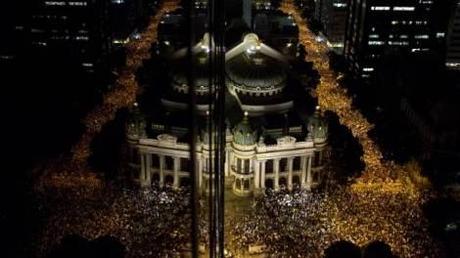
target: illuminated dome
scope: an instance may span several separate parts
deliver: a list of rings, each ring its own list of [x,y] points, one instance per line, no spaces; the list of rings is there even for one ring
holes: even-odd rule
[[[249,34],[244,37],[243,42],[230,51],[226,56],[226,68],[227,82],[230,89],[237,93],[251,95],[272,95],[281,92],[286,85],[287,71],[286,61],[282,57],[277,51],[261,43],[256,34]]]
[[[247,113],[245,113],[245,115],[242,121],[235,126],[233,130],[233,139],[236,144],[245,145],[252,145],[256,144],[257,138],[257,134],[255,130],[254,130],[249,122]]]

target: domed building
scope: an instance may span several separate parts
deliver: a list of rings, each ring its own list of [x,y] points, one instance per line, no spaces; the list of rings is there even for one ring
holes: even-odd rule
[[[225,57],[225,71],[227,92],[225,114],[227,122],[224,172],[226,184],[237,196],[248,196],[261,193],[267,188],[279,189],[285,186],[289,191],[296,187],[310,189],[316,187],[321,181],[323,168],[327,151],[327,124],[318,109],[309,116],[296,109],[292,88],[299,85],[292,85],[289,61],[280,53],[261,42],[256,34],[247,34],[239,44],[227,50]],[[190,142],[188,102],[190,87],[187,77],[186,62],[186,49],[181,49],[174,54],[170,61],[169,85],[159,92],[162,104],[149,109],[157,111],[147,116],[143,116],[141,122],[133,118],[128,124],[127,137],[131,155],[129,173],[134,180],[144,187],[153,184],[179,186],[189,183],[192,169],[190,159]],[[211,176],[209,166],[213,147],[209,144],[208,115],[210,86],[208,77],[209,69],[208,63],[210,38],[206,33],[202,40],[193,48],[195,71],[195,85],[199,118],[196,152],[197,183],[203,193],[208,192]],[[133,107],[132,117],[139,117],[138,107]],[[146,127],[144,130],[130,128]]]

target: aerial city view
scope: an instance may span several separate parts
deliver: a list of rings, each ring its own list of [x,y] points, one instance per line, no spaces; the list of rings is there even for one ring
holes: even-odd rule
[[[414,258],[460,258],[460,22],[460,0],[40,0],[33,0],[26,3],[5,3],[1,25],[0,60],[3,82],[4,139],[5,161],[2,183],[0,218],[2,245],[1,257],[74,258],[211,257]]]

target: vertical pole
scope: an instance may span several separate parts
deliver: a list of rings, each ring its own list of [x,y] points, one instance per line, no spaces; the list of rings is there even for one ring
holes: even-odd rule
[[[188,66],[187,73],[187,82],[190,88],[189,95],[189,100],[190,106],[189,110],[190,124],[190,149],[191,165],[192,169],[191,174],[191,206],[192,218],[191,233],[192,255],[194,258],[198,257],[198,239],[199,231],[198,224],[199,208],[197,182],[198,181],[197,164],[196,152],[197,148],[196,144],[198,128],[197,127],[197,119],[196,94],[194,80],[195,67],[193,65],[193,55],[192,50],[195,40],[193,21],[194,13],[194,1],[185,1],[184,8],[187,14],[186,19],[188,27],[188,36],[189,40],[187,50],[187,62]]]

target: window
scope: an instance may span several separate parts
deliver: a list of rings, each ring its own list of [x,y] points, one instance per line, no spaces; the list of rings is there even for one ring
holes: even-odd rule
[[[301,157],[295,157],[293,160],[293,170],[296,171],[300,170],[301,168]]]
[[[265,170],[265,172],[269,174],[274,172],[274,167],[273,169],[274,164],[273,160],[267,160]]]
[[[173,170],[174,168],[174,161],[172,157],[170,156],[165,156],[165,169],[168,170]]]
[[[66,2],[62,1],[45,1],[45,5],[50,6],[65,6],[66,4]]]
[[[394,6],[393,9],[395,11],[414,11],[415,9],[415,7],[411,6]]]
[[[368,45],[383,45],[386,43],[383,41],[368,41]]]
[[[279,163],[279,172],[284,172],[288,171],[287,160],[287,158],[282,158]]]
[[[155,154],[152,154],[152,160],[151,164],[152,162],[151,166],[154,168],[159,168],[159,156]]]
[[[390,6],[371,6],[371,10],[376,11],[386,11],[390,10]]]
[[[244,183],[243,189],[245,190],[249,190],[250,188],[250,181],[249,180],[245,180],[243,181]]]
[[[429,35],[425,34],[421,35],[415,35],[414,38],[417,39],[429,39]]]

